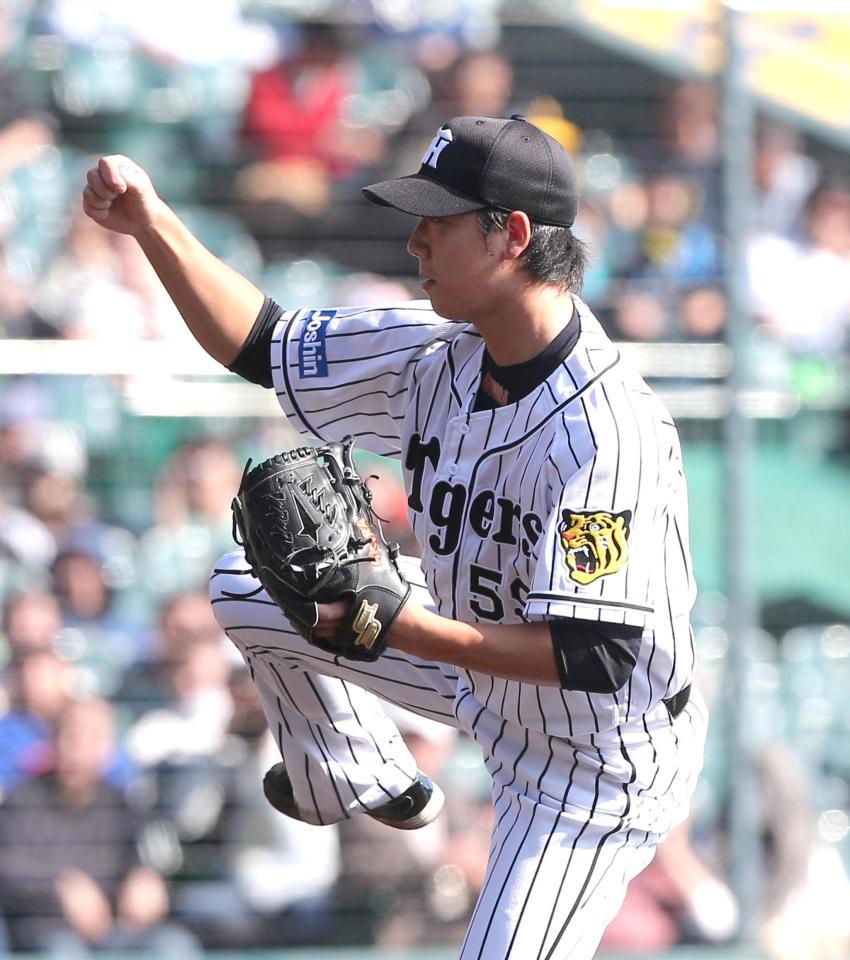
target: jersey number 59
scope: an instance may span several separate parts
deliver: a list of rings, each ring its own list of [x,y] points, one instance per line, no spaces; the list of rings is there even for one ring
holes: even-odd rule
[[[505,615],[505,610],[502,598],[495,588],[501,587],[504,578],[503,573],[475,564],[470,564],[470,597],[469,606],[473,613],[480,619],[501,623]],[[528,591],[527,585],[518,577],[509,584],[510,595],[517,604],[512,611],[515,616],[523,617],[524,604]]]

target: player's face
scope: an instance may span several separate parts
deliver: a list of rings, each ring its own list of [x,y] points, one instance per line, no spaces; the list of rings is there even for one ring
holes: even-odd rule
[[[436,313],[448,319],[474,322],[476,315],[487,308],[486,299],[490,291],[494,260],[488,253],[486,242],[480,227],[477,212],[457,216],[421,219],[408,242],[408,251],[418,259],[422,287],[429,298]]]

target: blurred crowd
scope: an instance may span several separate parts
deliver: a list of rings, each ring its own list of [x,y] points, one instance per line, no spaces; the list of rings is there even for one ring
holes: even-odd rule
[[[357,190],[362,183],[415,168],[436,126],[451,115],[524,113],[565,144],[578,159],[584,199],[576,230],[590,243],[594,257],[584,294],[619,338],[638,341],[715,341],[723,338],[727,309],[722,284],[721,128],[717,90],[708,82],[671,83],[643,140],[572,122],[556,96],[523,82],[522,67],[500,51],[498,0],[420,4],[360,0],[356,3],[186,2],[164,17],[159,5],[68,0],[11,0],[0,9],[0,272],[0,329],[9,337],[160,339],[179,335],[171,308],[132,242],[100,232],[78,215],[79,178],[93,153],[126,152],[148,169],[166,198],[183,208],[207,244],[288,303],[348,302],[370,294],[387,271],[397,280],[396,296],[416,295],[406,261],[384,256],[380,211],[365,219]],[[757,341],[774,343],[789,358],[847,353],[850,318],[850,182],[838,161],[811,149],[790,125],[763,117],[755,146],[756,191],[747,258]]]
[[[475,745],[440,725],[394,709],[392,715],[424,770],[445,785],[448,814],[425,830],[406,835],[363,817],[322,829],[281,817],[262,796],[262,776],[278,757],[251,678],[212,616],[205,589],[209,568],[231,541],[230,499],[238,481],[237,441],[195,440],[177,446],[158,468],[150,525],[139,530],[96,498],[80,438],[61,439],[52,420],[6,426],[0,447],[6,502],[2,509],[3,643],[0,665],[0,945],[65,958],[99,950],[142,949],[154,957],[200,956],[203,949],[342,944],[397,946],[458,943],[483,878],[490,833],[489,785]],[[786,960],[840,956],[850,937],[844,903],[850,889],[840,851],[847,832],[850,755],[846,749],[846,692],[850,666],[850,627],[788,633],[780,655],[772,638],[762,642],[748,682],[758,696],[763,739],[764,857],[767,868],[762,937],[772,956]],[[608,950],[657,951],[679,944],[726,943],[734,934],[740,917],[728,880],[728,771],[723,754],[729,709],[724,631],[700,608],[696,621],[704,684],[716,710],[708,764],[693,818],[665,842],[652,866],[631,885],[625,906],[603,941]],[[361,468],[381,471],[374,484],[376,511],[387,519],[388,535],[414,548],[404,521],[405,496],[395,474],[369,460]],[[806,742],[806,768],[787,745]],[[817,934],[811,944],[800,941],[803,929]],[[270,441],[254,434],[249,445]]]
[[[423,770],[440,779],[449,797],[446,817],[410,837],[360,817],[331,828],[313,828],[278,815],[262,798],[262,774],[277,758],[252,682],[210,613],[205,584],[212,562],[232,544],[230,505],[245,458],[285,446],[285,427],[262,422],[132,419],[121,408],[121,380],[78,376],[5,376],[0,388],[0,951],[31,950],[67,958],[135,947],[163,957],[199,956],[207,948],[338,944],[457,944],[480,886],[489,845],[490,791],[474,745],[412,714],[393,714]],[[379,214],[367,221],[358,200],[361,183],[414,169],[436,126],[451,115],[524,113],[575,152],[585,195],[577,228],[594,253],[583,293],[620,341],[714,342],[725,337],[718,100],[711,85],[673,83],[659,108],[658,137],[628,146],[614,132],[578,127],[550,91],[523,87],[521,69],[501,51],[497,0],[432,4],[367,0],[344,4],[181,0],[178,4],[83,0],[10,0],[0,5],[0,353],[3,338],[107,340],[119,351],[134,341],[185,338],[184,328],[133,241],[102,231],[80,216],[78,194],[92,154],[117,151],[137,158],[213,251],[248,275],[285,305],[338,305],[418,295],[396,238],[387,246]],[[774,724],[771,731],[808,738],[808,769],[797,774],[793,751],[766,744],[761,765],[765,797],[782,798],[765,812],[763,850],[771,882],[763,897],[760,937],[772,956],[790,960],[841,956],[849,941],[845,864],[850,766],[845,698],[850,630],[835,628],[796,635],[752,665],[758,695],[799,703],[798,713]],[[756,220],[747,253],[754,311],[755,381],[802,391],[799,363],[841,361],[850,346],[850,189],[786,126],[764,119],[757,143]],[[721,723],[697,810],[636,882],[605,943],[609,949],[659,951],[678,944],[726,942],[740,922],[728,879]],[[371,463],[377,511],[406,552],[414,552],[399,475],[388,465]],[[726,656],[716,618],[707,617],[698,632],[709,678],[719,675]],[[811,795],[801,789],[812,774],[825,775]],[[711,693],[723,712],[722,680]]]

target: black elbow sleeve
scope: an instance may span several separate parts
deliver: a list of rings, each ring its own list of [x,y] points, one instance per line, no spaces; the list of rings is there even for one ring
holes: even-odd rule
[[[239,354],[227,368],[249,382],[268,388],[273,386],[270,357],[272,336],[275,326],[283,311],[279,305],[267,297]]]
[[[612,693],[622,688],[629,678],[637,662],[643,629],[635,626],[564,618],[557,618],[549,621],[554,653],[562,688],[597,693]]]

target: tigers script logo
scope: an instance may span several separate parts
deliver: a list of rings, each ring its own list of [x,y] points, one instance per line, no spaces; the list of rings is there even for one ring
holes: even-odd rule
[[[437,530],[428,537],[429,547],[438,555],[446,556],[454,552],[459,544],[466,513],[469,527],[481,540],[488,539],[503,545],[519,545],[524,556],[529,558],[543,531],[543,520],[533,512],[523,513],[521,506],[508,497],[499,496],[492,490],[481,490],[473,497],[466,510],[470,494],[466,486],[446,480],[438,480],[433,486],[427,508],[428,516]],[[436,470],[440,454],[439,440],[434,436],[424,444],[419,433],[411,437],[405,460],[405,467],[412,472],[411,488],[408,498],[408,506],[417,513],[425,513],[426,506],[422,500],[422,487],[425,469],[429,462]]]

